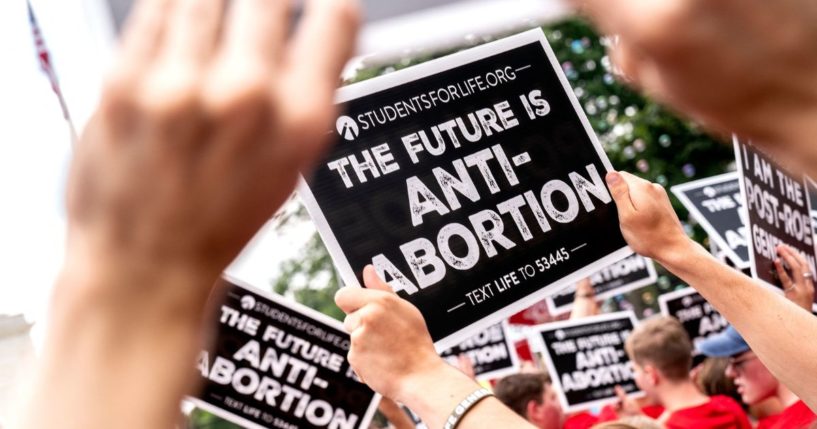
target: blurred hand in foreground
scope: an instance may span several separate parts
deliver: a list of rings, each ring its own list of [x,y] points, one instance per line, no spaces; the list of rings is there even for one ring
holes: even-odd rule
[[[616,36],[612,54],[614,61],[629,80],[649,95],[688,115],[711,128],[726,134],[735,132],[762,143],[786,146],[812,161],[817,160],[817,149],[808,137],[817,133],[817,84],[817,55],[817,3],[809,0],[789,0],[770,2],[755,0],[724,0],[720,1],[692,0],[573,0],[605,33]]]

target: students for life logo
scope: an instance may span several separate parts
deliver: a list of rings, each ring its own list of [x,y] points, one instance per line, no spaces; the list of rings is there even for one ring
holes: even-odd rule
[[[357,122],[352,118],[346,115],[338,117],[336,124],[337,133],[347,141],[354,141],[359,135],[360,131]]]
[[[249,310],[254,308],[256,303],[256,301],[253,296],[247,295],[246,295],[241,298],[240,303],[241,301],[241,307],[246,310]]]

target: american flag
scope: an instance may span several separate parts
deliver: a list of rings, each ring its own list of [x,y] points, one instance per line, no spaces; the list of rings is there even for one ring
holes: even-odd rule
[[[56,95],[60,104],[64,118],[70,123],[70,116],[63,96],[60,88],[56,73],[51,63],[49,52],[47,48],[38,23],[36,19],[30,2],[27,1],[29,21],[37,55],[42,71],[48,76],[52,89]]]

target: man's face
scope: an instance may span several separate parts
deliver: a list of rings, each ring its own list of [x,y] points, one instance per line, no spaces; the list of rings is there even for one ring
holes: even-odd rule
[[[655,370],[650,366],[648,369],[632,360],[634,380],[639,389],[645,393],[650,398],[654,398],[655,383],[652,382],[652,376],[651,371]]]
[[[542,403],[534,405],[532,412],[529,412],[528,419],[538,427],[542,429],[557,428],[563,427],[564,419],[564,414],[556,394],[551,385],[547,384],[543,393]]]
[[[751,405],[756,404],[776,394],[779,384],[778,380],[773,376],[752,351],[748,351],[732,357],[729,364],[726,369],[726,375],[733,379],[738,391],[744,403]]]

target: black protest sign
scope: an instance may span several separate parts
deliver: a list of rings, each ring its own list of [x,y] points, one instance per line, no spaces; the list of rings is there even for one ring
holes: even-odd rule
[[[633,368],[625,349],[625,341],[636,325],[636,319],[633,311],[627,311],[543,325],[537,328],[531,335],[532,344],[543,353],[547,367],[563,408],[568,412],[586,409],[616,401],[615,386],[620,385],[627,393],[636,395],[641,393],[635,383]]]
[[[710,336],[721,332],[728,326],[728,322],[698,293],[692,288],[685,288],[680,290],[672,292],[659,296],[659,304],[662,314],[676,318],[680,321],[693,343],[696,344]]]
[[[630,253],[619,231],[616,208],[603,178],[611,167],[541,31],[534,30],[343,88],[338,91],[339,109],[347,113],[337,119],[337,142],[300,188],[300,194],[347,285],[362,285],[362,269],[370,263],[394,290],[419,308],[438,347],[449,347],[544,298],[553,288],[575,281]]]
[[[781,284],[774,266],[774,261],[779,257],[776,250],[777,244],[786,244],[805,257],[808,263],[810,272],[816,272],[812,229],[810,218],[808,196],[801,177],[789,172],[749,143],[739,141],[736,137],[734,144],[742,194],[746,204],[749,235],[753,247],[750,253],[752,276],[770,285],[780,288]]]
[[[812,234],[817,236],[817,184],[811,178],[805,177],[805,184],[808,195],[809,209],[810,217],[812,228]]]
[[[745,213],[740,188],[738,173],[733,172],[673,186],[671,190],[693,217],[703,228],[715,244],[732,262],[736,268],[748,268],[750,264],[748,230],[744,221]]]
[[[190,399],[199,406],[245,427],[260,428],[272,427],[297,429],[314,428],[350,429],[367,428],[379,401],[379,396],[357,380],[346,359],[350,340],[339,322],[308,308],[274,295],[268,295],[233,282],[223,284],[228,289],[226,299],[218,311],[218,330],[214,345],[200,354],[197,365],[203,387],[198,395]]]
[[[591,283],[597,300],[602,300],[640,288],[653,283],[657,280],[657,274],[652,260],[639,255],[634,254],[605,267],[590,276]],[[560,314],[571,311],[575,297],[576,285],[570,285],[547,298],[550,314]]]
[[[509,337],[506,323],[501,323],[489,327],[457,345],[442,352],[441,356],[452,365],[457,365],[459,356],[463,355],[469,359],[477,379],[496,379],[519,371],[519,361],[516,350]]]

